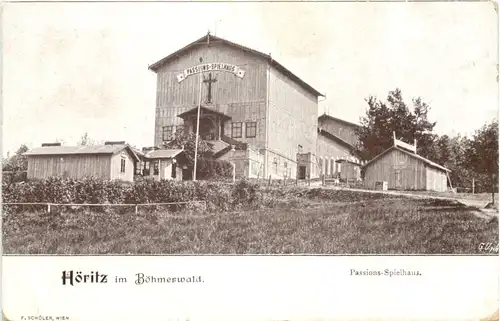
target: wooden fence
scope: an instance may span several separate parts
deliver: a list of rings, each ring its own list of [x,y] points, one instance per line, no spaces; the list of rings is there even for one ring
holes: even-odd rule
[[[88,207],[88,210],[93,207],[134,207],[135,213],[138,213],[140,207],[161,206],[168,206],[191,205],[201,205],[205,211],[207,207],[206,201],[201,201],[176,202],[160,203],[151,203],[129,204],[96,204],[74,203],[47,203],[43,202],[35,203],[1,203],[2,207],[6,205],[11,206],[42,206],[46,208],[48,213],[51,213],[52,209],[57,206],[62,206],[69,207],[67,206],[76,207]]]

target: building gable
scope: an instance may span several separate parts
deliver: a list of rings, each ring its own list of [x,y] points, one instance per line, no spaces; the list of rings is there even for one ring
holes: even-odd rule
[[[354,146],[358,143],[358,137],[356,133],[356,129],[360,127],[359,125],[325,114],[318,117],[318,127],[319,127],[334,135],[348,143]]]
[[[197,50],[203,46],[217,45],[224,45],[233,49],[233,51],[238,51],[241,53],[249,54],[260,61],[264,61],[277,69],[309,92],[313,94],[317,97],[321,97],[325,96],[322,94],[275,60],[269,55],[258,51],[235,43],[209,34],[200,38],[175,52],[163,58],[149,66],[148,68],[156,73],[164,66],[171,63],[195,50]],[[197,61],[193,61],[194,64],[200,63]]]

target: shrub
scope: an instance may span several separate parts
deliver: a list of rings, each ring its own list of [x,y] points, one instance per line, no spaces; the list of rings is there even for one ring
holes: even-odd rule
[[[232,177],[232,166],[229,162],[222,160],[217,160],[206,158],[200,158],[197,163],[197,178],[204,180],[213,179],[228,178]]]
[[[260,199],[260,186],[245,179],[242,179],[235,184],[232,193],[233,203],[236,207],[241,206],[245,206],[254,205],[258,203]]]
[[[236,185],[207,181],[182,181],[145,179],[137,182],[131,183],[116,181],[107,181],[94,178],[76,179],[56,177],[13,184],[3,183],[3,203],[44,203],[67,204],[133,204],[156,203],[169,203],[199,201],[204,200],[207,204],[207,211],[227,211],[233,209],[241,203],[248,205],[258,200],[255,187],[245,182]],[[131,210],[125,207],[117,208],[102,206],[104,207],[94,207],[92,211],[102,212]],[[176,210],[182,208],[187,208],[185,204],[168,206],[169,210]],[[20,211],[30,207],[6,206],[11,210]],[[163,206],[147,206],[151,210],[167,208]],[[70,209],[69,205],[66,209]]]

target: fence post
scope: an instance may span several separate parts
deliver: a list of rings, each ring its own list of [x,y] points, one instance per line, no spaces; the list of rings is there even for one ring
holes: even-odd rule
[[[135,214],[138,214],[138,206],[136,203],[135,208]]]
[[[48,213],[51,213],[51,204],[49,203],[47,203],[47,209]]]
[[[472,194],[475,194],[475,181],[473,177],[472,182]]]

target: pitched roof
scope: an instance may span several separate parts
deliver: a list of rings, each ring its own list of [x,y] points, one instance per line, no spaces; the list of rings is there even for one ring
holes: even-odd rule
[[[419,155],[402,148],[394,146],[392,146],[381,153],[368,162],[364,165],[363,166],[364,168],[368,166],[378,159],[390,152],[394,150],[397,150],[409,156],[422,161],[427,164],[427,165],[444,171],[450,172],[452,171],[448,169],[423,157]]]
[[[352,149],[354,149],[354,146],[348,142],[337,136],[322,128],[318,128],[318,133],[326,137],[343,145]]]
[[[62,155],[86,155],[105,154],[110,155],[118,153],[125,149],[127,149],[134,157],[137,161],[138,159],[136,154],[130,146],[126,144],[122,144],[118,145],[102,145],[80,146],[54,146],[38,147],[31,150],[23,154],[27,156],[39,156]]]
[[[161,149],[159,150],[155,150],[150,152],[145,155],[145,157],[150,158],[157,158],[155,159],[164,158],[173,158],[183,152],[183,150],[181,149]]]
[[[203,106],[200,106],[200,113],[203,114],[215,114],[220,116],[226,119],[231,119],[233,118],[225,114],[208,108]],[[188,115],[195,113],[197,113],[197,111],[198,107],[194,107],[178,115],[177,116],[177,117],[184,118]]]
[[[351,127],[353,127],[357,128],[361,127],[359,124],[353,123],[339,118],[328,115],[326,113],[318,117],[318,120],[329,119],[342,123]]]
[[[295,81],[305,89],[317,97],[323,97],[325,96],[301,79],[275,60],[269,55],[258,51],[209,34],[200,38],[175,52],[154,63],[147,68],[153,71],[157,72],[161,66],[169,62],[188,51],[200,45],[206,44],[210,42],[217,42],[226,44],[244,51],[255,55],[262,58],[267,61],[273,66],[286,75]]]
[[[356,166],[360,166],[361,168],[361,164],[357,162],[352,161],[347,159],[339,159],[334,162],[339,163],[348,163]]]

